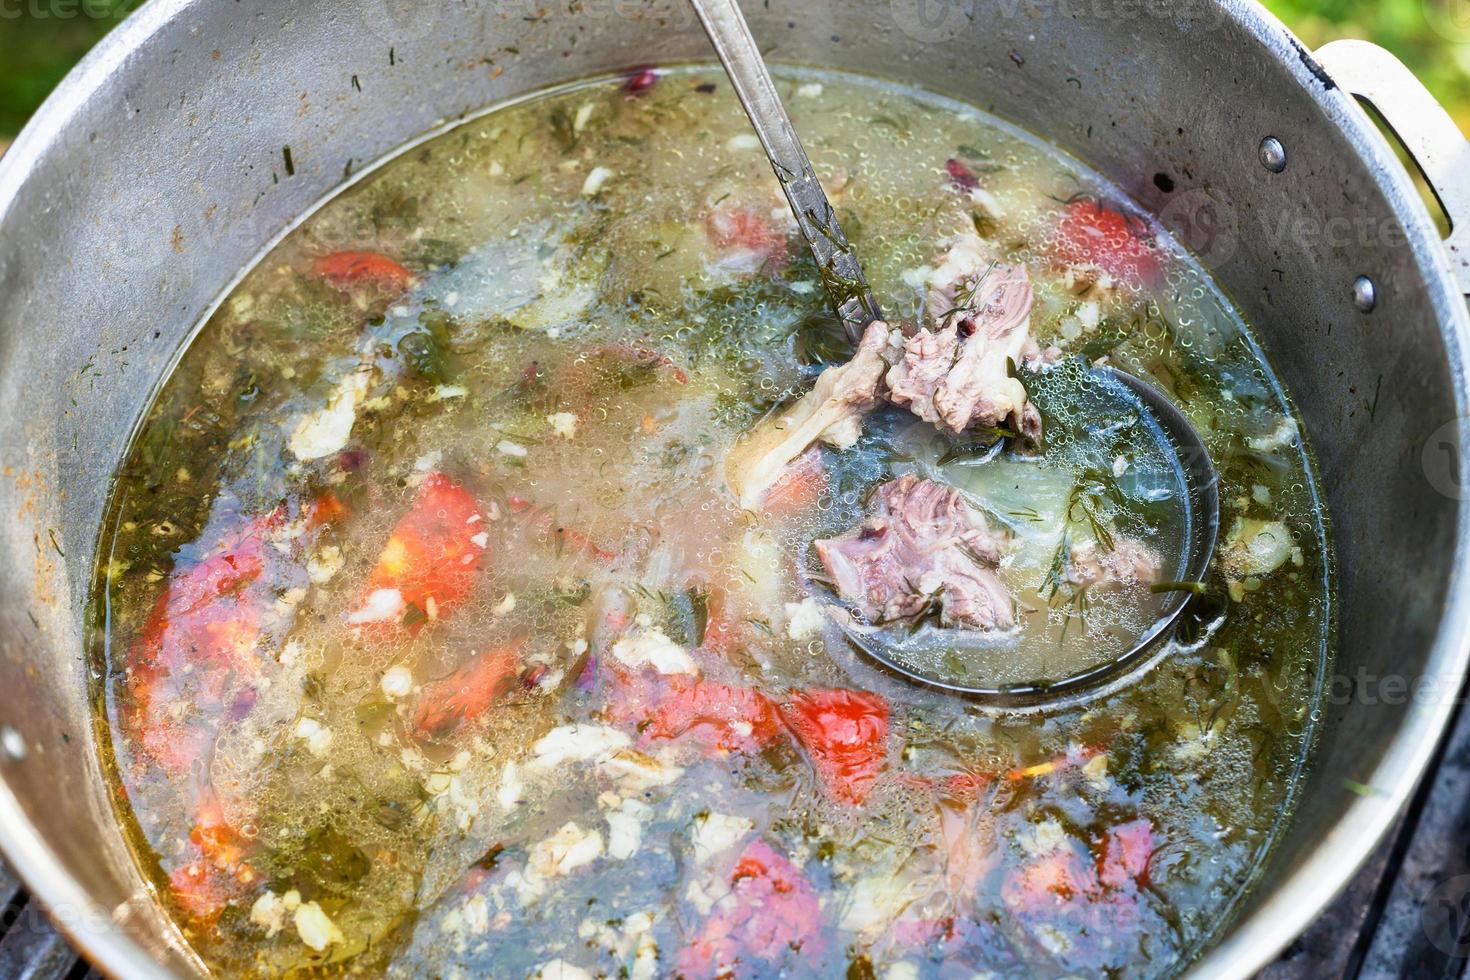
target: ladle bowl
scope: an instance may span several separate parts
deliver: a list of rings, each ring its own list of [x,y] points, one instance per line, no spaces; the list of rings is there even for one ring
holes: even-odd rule
[[[1217,471],[1199,432],[1179,408],[1157,387],[1129,373],[1110,366],[1096,366],[1088,374],[1100,384],[1093,391],[1116,391],[1121,412],[1136,406],[1144,410],[1166,442],[1182,488],[1178,549],[1166,549],[1179,555],[1176,580],[1160,584],[1166,597],[1156,618],[1118,657],[1078,672],[1020,683],[994,684],[963,682],[920,667],[882,642],[883,631],[859,629],[839,613],[833,617],[851,645],[861,656],[910,681],[971,699],[982,704],[1010,710],[1059,707],[1102,696],[1131,683],[1166,657],[1174,628],[1207,579],[1221,522]]]

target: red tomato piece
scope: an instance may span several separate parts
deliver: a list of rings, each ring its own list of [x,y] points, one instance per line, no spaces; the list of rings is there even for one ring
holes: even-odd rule
[[[817,689],[796,693],[783,708],[784,719],[806,751],[829,794],[838,800],[855,806],[863,802],[886,762],[890,710],[886,699],[871,692]]]
[[[267,514],[239,522],[221,533],[211,528],[194,544],[180,553],[177,563],[128,654],[127,688],[130,696],[123,722],[147,756],[170,773],[183,773],[206,755],[222,722],[241,719],[254,705],[257,675],[270,664],[257,653],[266,627],[277,629],[282,623],[272,612],[281,589],[307,584],[304,556],[326,524],[340,518],[345,508],[333,495],[326,494],[305,505],[284,504]],[[270,537],[293,520],[303,524],[305,533],[291,536],[290,554],[283,554]]]
[[[769,699],[758,691],[701,680],[676,686],[660,701],[643,730],[643,741],[689,738],[711,751],[752,753],[758,750],[780,735],[781,721],[775,707]]]
[[[339,289],[349,289],[357,285],[367,284],[402,292],[414,284],[415,278],[411,272],[394,260],[380,253],[369,251],[341,251],[314,259],[311,273]]]
[[[1149,864],[1154,848],[1152,823],[1147,819],[1141,818],[1112,828],[1104,837],[1098,862],[1098,877],[1105,886],[1115,889],[1124,889],[1136,884],[1147,884]]]
[[[417,735],[429,738],[441,738],[478,719],[513,686],[519,667],[519,644],[495,649],[479,655],[447,676],[424,687],[418,699],[413,721],[413,729]]]
[[[979,180],[967,165],[957,159],[951,158],[946,162],[946,170],[955,188],[966,192],[979,188]]]
[[[245,861],[249,843],[225,820],[222,808],[213,793],[206,791],[198,806],[195,825],[188,836],[197,856],[190,862],[169,872],[170,890],[193,922],[203,925],[211,924],[231,901],[241,898],[259,880],[256,871]]]
[[[278,518],[273,515],[255,519],[225,540],[220,550],[196,564],[175,569],[130,652],[128,683],[132,704],[130,721],[146,754],[171,773],[184,772],[207,751],[220,718],[237,713],[235,699],[250,689],[247,683],[256,668],[256,649],[268,590],[254,588],[265,568],[265,537]]]
[[[363,598],[346,619],[350,625],[418,628],[426,621],[444,616],[471,593],[477,568],[488,547],[486,524],[473,494],[444,474],[436,471],[426,475],[407,511],[395,528],[370,575]]]
[[[817,893],[802,871],[763,840],[754,840],[745,848],[730,875],[730,891],[715,904],[693,941],[678,954],[678,971],[688,977],[753,977],[771,975],[790,965],[819,962],[826,945],[822,933],[822,916]]]
[[[622,91],[629,95],[641,95],[656,85],[659,79],[658,73],[651,67],[646,66],[634,70],[623,84]]]
[[[246,842],[236,829],[226,820],[223,808],[214,792],[205,792],[196,810],[196,822],[190,833],[190,839],[210,863],[232,871],[243,866],[246,849]]]
[[[1094,265],[1121,283],[1134,286],[1157,282],[1161,271],[1162,257],[1149,234],[1136,222],[1117,211],[1088,198],[1080,198],[1068,204],[1057,228],[1057,238],[1053,246],[1053,258],[1059,265]]]

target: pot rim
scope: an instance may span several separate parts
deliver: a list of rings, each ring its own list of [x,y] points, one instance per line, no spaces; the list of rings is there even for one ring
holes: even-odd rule
[[[1310,856],[1291,872],[1270,897],[1229,926],[1229,931],[1188,968],[1191,977],[1249,977],[1265,967],[1314,920],[1325,906],[1347,886],[1379,844],[1414,791],[1453,716],[1470,661],[1470,580],[1463,571],[1470,552],[1470,495],[1458,501],[1455,553],[1441,616],[1422,677],[1429,690],[1442,693],[1413,701],[1381,760],[1367,781],[1373,793],[1355,797],[1321,838]],[[1438,318],[1455,395],[1461,479],[1466,471],[1470,432],[1463,423],[1470,414],[1470,384],[1465,369],[1470,360],[1470,312],[1437,227],[1415,185],[1391,147],[1349,93],[1332,82],[1298,38],[1256,0],[1226,0],[1226,10],[1241,26],[1281,59],[1325,115],[1352,144],[1406,228],[1406,243],[1426,277],[1430,301]]]
[[[165,978],[170,976],[141,943],[115,924],[115,915],[127,905],[108,910],[95,900],[65,868],[58,857],[37,831],[0,771],[0,852],[32,895],[38,899],[57,928],[96,969],[111,978]],[[5,224],[26,181],[40,159],[87,102],[147,39],[185,12],[195,0],[149,0],[117,25],[69,72],[35,112],[0,159],[0,228]]]
[[[1186,969],[1192,977],[1249,977],[1274,959],[1356,875],[1413,792],[1452,715],[1470,658],[1470,579],[1460,568],[1470,557],[1470,497],[1459,500],[1454,564],[1441,617],[1423,676],[1434,691],[1456,691],[1456,696],[1415,701],[1369,781],[1375,792],[1351,801],[1309,856],[1266,901],[1230,925],[1226,934]],[[1294,34],[1256,0],[1221,0],[1222,14],[1283,62],[1329,121],[1337,126],[1369,168],[1378,186],[1405,225],[1407,243],[1424,275],[1445,344],[1458,418],[1470,417],[1470,315],[1436,226],[1411,179],[1384,138],[1343,89],[1323,83],[1326,76]],[[110,977],[164,977],[168,975],[142,944],[114,924],[113,912],[96,903],[39,835],[0,772],[0,852],[64,934],[95,967]],[[0,225],[5,221],[32,169],[83,106],[146,40],[203,0],[149,0],[114,29],[61,81],[0,160]],[[1470,485],[1470,426],[1458,433],[1461,485]]]

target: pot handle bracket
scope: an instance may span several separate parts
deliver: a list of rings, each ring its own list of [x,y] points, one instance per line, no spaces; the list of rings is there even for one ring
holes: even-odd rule
[[[1326,44],[1314,53],[1314,57],[1344,92],[1365,101],[1377,111],[1416,164],[1450,221],[1451,231],[1445,243],[1455,275],[1463,292],[1470,296],[1470,143],[1450,116],[1412,72],[1390,52],[1371,42],[1346,38]]]

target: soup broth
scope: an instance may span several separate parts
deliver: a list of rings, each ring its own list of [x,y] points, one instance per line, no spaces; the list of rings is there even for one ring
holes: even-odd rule
[[[1009,369],[1040,413],[1043,434],[1029,441],[1003,423],[954,433],[889,402],[871,408],[853,445],[810,449],[751,507],[730,490],[730,456],[855,351],[827,309],[820,274],[800,247],[776,182],[723,76],[705,68],[578,85],[491,112],[412,148],[329,202],[262,259],[201,329],[160,391],[118,476],[96,584],[97,720],[136,857],[202,961],[220,975],[336,970],[409,976],[889,976],[1175,973],[1227,922],[1287,817],[1308,751],[1331,630],[1328,532],[1301,428],[1251,333],[1194,262],[1120,194],[1078,163],[966,105],[864,78],[783,70],[779,84],[896,335],[939,316],[929,297],[952,243],[966,242],[1030,275],[1032,353]],[[984,569],[1004,586],[1014,626],[955,629],[942,586],[899,622],[876,622],[837,587],[814,546],[866,526],[883,486],[938,484],[1004,544]],[[1194,595],[1162,664],[1128,688],[1074,709],[1005,714],[901,679],[858,655],[852,633],[878,630],[906,659],[1001,684],[1062,675],[1106,663],[1146,629],[1173,588]],[[1077,396],[1099,358],[1163,388],[1202,432],[1220,471],[1222,534],[1208,581],[1180,584],[1177,472],[1140,417],[1091,418]],[[1148,574],[1122,569],[1124,556],[1148,556]]]

